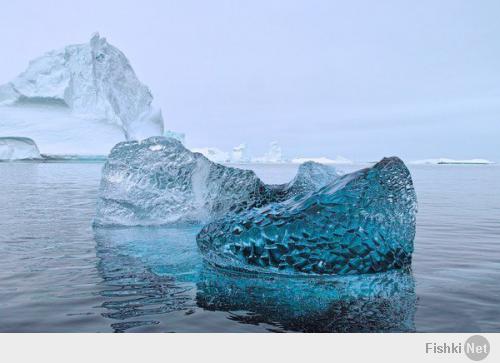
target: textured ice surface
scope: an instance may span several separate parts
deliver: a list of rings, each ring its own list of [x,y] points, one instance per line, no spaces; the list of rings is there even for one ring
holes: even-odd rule
[[[270,203],[282,201],[295,195],[310,192],[326,184],[338,176],[331,167],[310,163],[300,167],[297,176],[292,182],[282,185],[266,185],[252,171],[223,166],[212,162],[199,153],[194,153],[185,148],[179,141],[172,138],[153,137],[140,142],[134,141],[120,143],[113,148],[103,169],[100,192],[95,221],[95,225],[157,225],[181,222],[206,222],[230,213],[239,213],[248,209],[261,207]]]
[[[400,268],[410,264],[415,232],[416,198],[409,171],[400,159],[393,157],[384,159],[372,167],[345,175],[313,193],[257,208],[235,215],[229,215],[204,227],[197,237],[199,247],[207,260],[218,266],[235,269],[292,274],[302,273],[333,274],[371,273]]]
[[[41,157],[37,146],[33,140],[28,138],[22,137],[0,137],[0,160],[6,160],[10,161],[13,160],[36,159],[40,159]]]
[[[119,332],[153,320],[165,324],[160,331],[177,330],[159,314],[177,311],[183,315],[188,309],[229,312],[221,315],[235,321],[248,324],[263,324],[270,329],[306,332],[374,332],[413,331],[416,296],[413,277],[406,270],[397,270],[376,274],[337,276],[317,276],[313,278],[238,273],[217,269],[203,262],[195,242],[199,226],[170,226],[166,227],[94,228],[98,271],[102,281],[100,294],[107,299],[102,306],[106,309],[105,316],[115,321],[112,326]],[[209,324],[203,328],[220,330]],[[222,325],[220,329],[228,329]]]
[[[153,109],[151,105],[153,98],[148,88],[139,81],[124,54],[96,33],[87,44],[71,45],[59,50],[52,51],[30,62],[28,68],[11,82],[0,87],[0,134],[12,134],[29,137],[36,141],[42,153],[63,154],[106,154],[115,143],[128,139],[136,139],[163,134],[163,119],[160,111]]]

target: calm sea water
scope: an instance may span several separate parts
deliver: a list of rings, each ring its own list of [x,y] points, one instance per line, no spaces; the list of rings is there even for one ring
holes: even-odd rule
[[[411,168],[419,203],[414,259],[411,271],[338,278],[296,279],[233,274],[215,270],[203,263],[197,251],[195,236],[200,227],[164,228],[92,229],[91,223],[94,213],[102,163],[0,163],[0,332],[187,332],[350,331],[500,332],[500,166],[461,165],[417,166]],[[293,178],[296,166],[255,166],[256,173],[269,183],[285,182]],[[356,167],[342,168],[348,172]]]

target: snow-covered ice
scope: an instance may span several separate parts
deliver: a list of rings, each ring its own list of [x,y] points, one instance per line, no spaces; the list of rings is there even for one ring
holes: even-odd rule
[[[117,142],[163,134],[163,120],[161,111],[152,107],[153,96],[148,88],[138,80],[129,62],[123,53],[97,34],[94,34],[89,43],[67,46],[62,49],[51,51],[29,63],[28,68],[11,82],[0,86],[0,135],[16,135],[32,138],[44,154],[106,154]]]
[[[5,161],[21,160],[32,159],[41,159],[41,156],[37,146],[33,140],[29,138],[23,137],[0,137],[0,160]]]
[[[224,166],[211,161],[199,153],[194,153],[187,149],[177,139],[161,137],[152,137],[139,142],[135,141],[121,142],[113,148],[103,169],[95,225],[157,225],[186,222],[206,222],[230,213],[237,213],[250,209],[285,200],[297,195],[311,192],[339,177],[332,167],[311,163],[301,166],[295,179],[289,183],[281,185],[267,185],[258,178],[253,171]]]

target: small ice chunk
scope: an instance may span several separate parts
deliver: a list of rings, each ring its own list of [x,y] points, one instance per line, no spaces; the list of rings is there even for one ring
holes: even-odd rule
[[[37,146],[33,140],[29,138],[23,137],[0,137],[0,160],[9,161],[19,160],[36,159],[41,159],[41,156]]]

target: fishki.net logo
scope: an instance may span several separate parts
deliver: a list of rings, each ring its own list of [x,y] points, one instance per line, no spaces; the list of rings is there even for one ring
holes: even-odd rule
[[[489,341],[484,337],[480,335],[473,335],[464,342],[426,342],[425,349],[426,354],[465,354],[470,359],[474,361],[480,361],[484,359],[489,355],[490,349]]]

